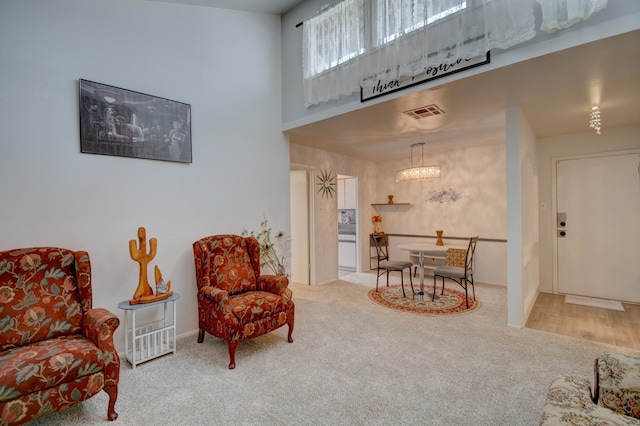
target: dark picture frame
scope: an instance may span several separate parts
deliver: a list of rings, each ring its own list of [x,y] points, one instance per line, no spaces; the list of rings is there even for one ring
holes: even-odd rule
[[[191,122],[191,106],[188,104],[91,81],[79,79],[80,111],[80,137],[81,153],[87,153],[168,161],[192,163]]]

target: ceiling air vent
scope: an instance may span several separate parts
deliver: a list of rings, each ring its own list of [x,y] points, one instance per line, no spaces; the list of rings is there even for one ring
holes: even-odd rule
[[[418,119],[444,114],[444,111],[435,104],[429,105],[413,109],[413,110],[404,111],[403,113],[408,115],[413,118]]]

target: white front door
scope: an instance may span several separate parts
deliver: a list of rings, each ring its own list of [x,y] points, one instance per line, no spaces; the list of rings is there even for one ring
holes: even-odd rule
[[[640,153],[610,153],[592,157],[561,160],[556,160],[556,183],[557,288],[560,293],[633,302],[640,302]]]

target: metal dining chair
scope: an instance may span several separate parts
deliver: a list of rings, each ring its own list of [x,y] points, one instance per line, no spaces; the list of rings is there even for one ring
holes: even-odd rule
[[[412,262],[406,261],[389,261],[388,236],[383,233],[378,234],[374,233],[371,236],[375,244],[377,255],[377,266],[376,293],[378,290],[378,282],[381,275],[386,273],[386,278],[387,288],[389,285],[389,273],[393,271],[400,271],[401,283],[403,294],[406,297],[404,286],[404,275],[403,273],[404,269],[408,269],[412,293],[414,293],[411,274]]]
[[[468,292],[468,286],[471,285],[473,292],[473,297],[475,301],[475,291],[473,275],[473,258],[477,242],[479,237],[475,236],[470,238],[468,248],[466,249],[449,248],[446,253],[445,258],[445,265],[439,266],[433,270],[434,280],[434,288],[432,302],[435,298],[436,288],[436,281],[437,277],[442,277],[442,289],[441,294],[444,294],[444,282],[445,278],[449,279],[457,283],[465,289],[466,308],[469,309]]]

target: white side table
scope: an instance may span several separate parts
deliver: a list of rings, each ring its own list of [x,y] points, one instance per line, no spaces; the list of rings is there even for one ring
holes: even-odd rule
[[[125,342],[125,356],[135,370],[136,365],[167,354],[176,352],[176,301],[180,298],[179,294],[174,292],[171,296],[166,299],[144,304],[136,304],[132,305],[128,300],[120,302],[117,307],[124,310]],[[136,324],[136,312],[139,310],[159,305],[163,304],[163,317],[156,321],[139,325]],[[167,317],[168,304],[172,303],[172,311],[173,317],[171,323]]]

